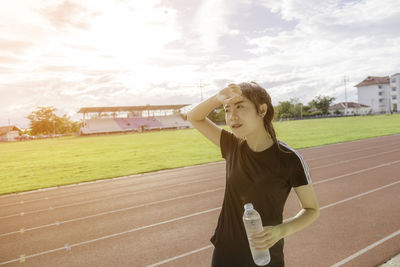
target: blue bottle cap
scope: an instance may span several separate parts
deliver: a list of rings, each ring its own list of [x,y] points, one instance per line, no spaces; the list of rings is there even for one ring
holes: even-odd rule
[[[254,208],[252,203],[248,203],[244,205],[244,209],[247,210],[255,209]]]

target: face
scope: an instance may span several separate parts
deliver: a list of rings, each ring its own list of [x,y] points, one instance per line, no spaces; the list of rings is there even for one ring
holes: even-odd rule
[[[227,124],[232,130],[236,137],[244,138],[250,134],[254,133],[256,131],[264,130],[263,117],[258,114],[255,105],[249,100],[243,96],[242,100],[232,104],[228,104],[224,106],[225,112],[225,119]]]

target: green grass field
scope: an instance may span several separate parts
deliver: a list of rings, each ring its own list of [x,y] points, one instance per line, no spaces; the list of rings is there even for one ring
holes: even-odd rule
[[[85,137],[67,137],[55,139],[8,143],[0,143],[0,194],[25,191],[35,189],[128,175],[145,172],[193,165],[222,160],[219,149],[194,129],[142,133]],[[390,115],[307,120],[276,122],[274,124],[278,138],[296,149],[367,138],[400,133],[400,114]]]

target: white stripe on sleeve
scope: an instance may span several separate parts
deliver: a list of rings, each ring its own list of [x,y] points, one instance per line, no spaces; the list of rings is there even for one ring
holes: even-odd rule
[[[291,151],[295,153],[300,160],[304,170],[306,177],[309,185],[310,184],[312,183],[310,174],[309,170],[308,165],[300,153],[293,149],[284,142],[283,141],[279,141],[279,143]]]

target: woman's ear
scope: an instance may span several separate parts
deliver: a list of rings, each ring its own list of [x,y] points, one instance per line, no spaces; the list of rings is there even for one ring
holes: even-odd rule
[[[259,114],[262,118],[263,117],[266,115],[268,108],[266,103],[265,103],[259,106]]]

